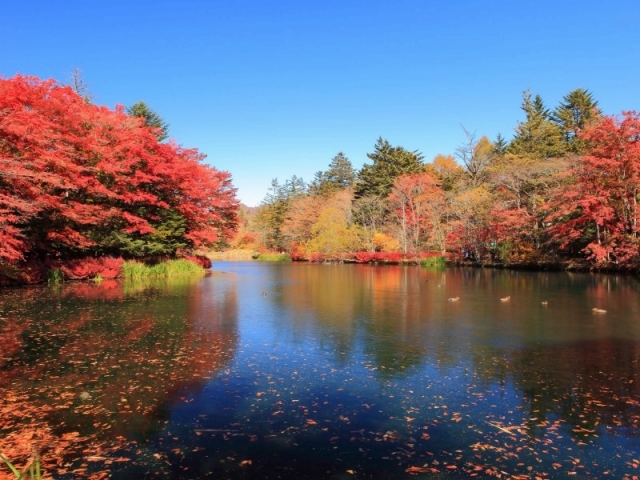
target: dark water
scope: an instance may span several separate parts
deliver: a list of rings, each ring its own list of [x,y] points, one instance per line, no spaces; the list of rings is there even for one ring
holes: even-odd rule
[[[47,472],[55,478],[198,478],[285,479],[408,478],[411,474],[436,478],[631,478],[640,474],[640,285],[635,278],[585,274],[517,272],[473,269],[428,270],[417,267],[239,263],[215,263],[214,274],[203,279],[147,284],[76,285],[0,291],[0,451],[19,453],[19,443],[27,437],[39,445]],[[607,313],[592,313],[594,306]]]

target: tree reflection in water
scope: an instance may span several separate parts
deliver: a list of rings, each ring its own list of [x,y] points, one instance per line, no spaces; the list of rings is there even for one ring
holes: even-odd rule
[[[68,285],[60,290],[32,289],[3,293],[0,314],[2,318],[0,384],[7,394],[1,404],[5,414],[3,448],[17,448],[32,434],[47,444],[51,472],[72,471],[74,477],[107,475],[111,478],[406,478],[407,474],[431,473],[452,478],[480,477],[525,478],[603,477],[631,478],[640,467],[638,365],[640,359],[639,290],[636,279],[611,276],[462,269],[428,270],[417,267],[240,263],[218,265],[228,272],[187,285],[141,284]],[[592,315],[594,305],[607,310],[607,315]]]
[[[114,452],[122,451],[160,431],[168,420],[171,406],[190,393],[195,392],[233,357],[237,341],[235,292],[228,290],[222,302],[205,309],[200,278],[140,283],[105,281],[98,285],[82,283],[9,292],[2,297],[0,341],[0,386],[1,390],[0,451],[18,462],[29,456],[33,445],[41,451],[44,469],[50,472],[83,474],[91,461],[107,465],[117,460]],[[84,462],[74,462],[73,458],[85,458]]]

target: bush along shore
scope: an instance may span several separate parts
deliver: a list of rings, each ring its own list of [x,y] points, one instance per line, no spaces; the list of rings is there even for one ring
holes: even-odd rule
[[[0,269],[0,286],[9,286],[45,283],[54,284],[66,281],[91,281],[98,282],[108,279],[134,279],[160,277],[173,277],[185,275],[204,275],[211,266],[211,261],[204,256],[194,255],[175,259],[165,258],[159,258],[132,260],[125,260],[120,257],[105,257],[78,259],[64,261],[58,260],[38,263],[34,262],[29,262],[10,268]]]

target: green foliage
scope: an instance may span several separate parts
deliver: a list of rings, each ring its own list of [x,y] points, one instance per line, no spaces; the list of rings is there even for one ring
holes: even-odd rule
[[[423,258],[420,262],[421,267],[437,268],[442,268],[446,266],[446,260],[444,256],[437,256],[433,257]]]
[[[493,156],[498,157],[502,156],[506,154],[508,149],[508,143],[503,136],[499,133],[496,138],[495,142],[493,144],[493,153],[492,151]]]
[[[291,261],[291,256],[286,253],[261,253],[254,258],[259,261],[282,262]]]
[[[578,133],[587,126],[593,124],[600,116],[597,106],[598,102],[594,100],[593,95],[587,90],[579,88],[565,95],[562,102],[554,111],[552,115],[552,119],[560,128],[564,136],[565,140],[569,145],[569,150],[575,153],[583,153],[585,148],[584,141],[578,137]]]
[[[47,277],[47,283],[50,284],[59,284],[63,282],[64,282],[64,277],[63,273],[61,269],[53,269],[48,272]]]
[[[147,126],[157,129],[156,135],[159,141],[162,141],[168,138],[168,131],[169,125],[153,110],[143,101],[140,101],[127,108],[127,113],[132,116],[140,117],[144,118]]]
[[[396,178],[403,174],[421,173],[425,168],[422,154],[417,151],[408,151],[402,147],[394,147],[386,140],[379,138],[374,148],[374,152],[366,155],[372,160],[374,164],[365,164],[359,172],[355,190],[356,198],[371,195],[386,197],[389,193]]]
[[[16,480],[23,480],[27,479],[34,480],[42,480],[42,474],[39,455],[36,453],[34,453],[29,464],[21,471],[16,468],[16,466],[11,463],[6,456],[0,454],[0,462],[4,462],[8,467],[14,475]]]
[[[123,264],[123,277],[126,279],[137,279],[153,277],[170,277],[188,275],[204,275],[205,271],[202,267],[188,260],[182,259],[177,259],[158,263],[153,265],[149,265],[136,261],[128,261]]]
[[[282,227],[290,208],[291,202],[307,193],[307,188],[302,178],[295,176],[288,180],[283,184],[280,184],[277,178],[272,180],[272,184],[254,219],[254,225],[261,235],[262,242],[268,249],[275,250],[283,250],[287,247],[284,243],[284,237],[282,231]]]
[[[309,188],[311,195],[318,195],[329,196],[337,191],[353,186],[355,182],[356,174],[349,159],[345,156],[343,152],[339,152],[332,160],[327,171],[320,171],[315,174],[315,178],[311,183]]]
[[[92,237],[95,241],[103,247],[104,253],[122,255],[127,258],[144,258],[162,256],[173,256],[178,251],[192,248],[192,244],[184,235],[186,231],[186,219],[174,209],[168,210],[163,209],[158,211],[156,215],[158,219],[149,223],[154,228],[154,232],[143,234],[136,232],[127,232],[124,228],[124,221],[120,219],[115,219],[108,225],[94,231]],[[138,209],[133,214],[140,216],[146,215]]]
[[[516,127],[516,134],[509,147],[508,152],[517,155],[541,159],[545,159],[562,156],[567,152],[568,147],[560,127],[552,121],[551,115],[539,95],[532,97],[529,91],[524,91],[522,107],[527,119]]]

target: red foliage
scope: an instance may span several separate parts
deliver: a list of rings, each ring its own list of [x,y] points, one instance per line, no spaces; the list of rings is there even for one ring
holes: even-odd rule
[[[212,265],[212,264],[211,260],[207,257],[203,255],[191,255],[182,257],[200,266],[204,269],[210,269]]]
[[[405,255],[399,252],[357,252],[354,254],[354,258],[357,263],[399,263],[405,259]]]
[[[546,207],[549,214],[546,220],[552,224],[549,230],[552,240],[558,243],[561,249],[567,249],[579,245],[595,265],[602,266],[613,264],[624,267],[632,266],[640,261],[640,210],[637,205],[640,188],[640,114],[633,112],[624,112],[622,118],[605,117],[598,123],[586,129],[581,135],[588,147],[588,151],[571,173],[574,181],[568,183],[557,193],[556,198]]]
[[[154,130],[145,126],[142,119],[127,115],[121,106],[113,110],[87,103],[69,88],[52,81],[19,76],[0,80],[0,262],[13,265],[20,260],[69,250],[89,256],[95,254],[99,239],[114,232],[144,236],[154,233],[153,223],[165,211],[180,214],[186,225],[184,236],[194,248],[227,239],[236,228],[238,204],[229,174],[202,163],[205,157],[194,149],[185,149],[174,143],[159,143]]]
[[[122,266],[125,261],[121,258],[102,257],[98,258],[87,257],[87,258],[68,261],[61,263],[59,267],[66,279],[73,280],[82,280],[94,278],[98,275],[105,279],[113,279],[119,277],[122,272]]]

